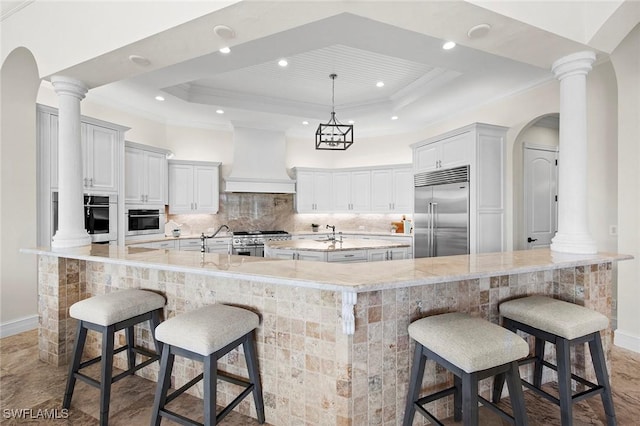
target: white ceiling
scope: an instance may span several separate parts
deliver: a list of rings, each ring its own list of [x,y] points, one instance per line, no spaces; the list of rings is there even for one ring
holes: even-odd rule
[[[91,89],[87,98],[164,122],[179,125],[230,129],[235,125],[282,130],[292,135],[312,138],[318,123],[328,121],[331,110],[331,73],[336,73],[335,90],[336,116],[341,121],[355,120],[355,136],[396,134],[424,127],[449,115],[531,87],[553,78],[549,69],[550,59],[556,59],[576,45],[556,36],[557,53],[541,50],[541,45],[550,45],[549,34],[467,4],[462,11],[457,1],[453,10],[445,2],[437,6],[460,19],[448,20],[456,31],[450,31],[458,46],[448,52],[442,49],[443,39],[418,30],[412,11],[419,15],[423,7],[434,7],[435,3],[423,2],[395,3],[391,15],[388,9],[374,12],[364,7],[375,3],[356,3],[356,7],[337,13],[326,13],[319,19],[309,18],[270,27],[270,31],[245,41],[241,35],[248,20],[255,26],[262,21],[258,18],[239,20],[236,27],[230,18],[224,23],[235,29],[236,37],[228,40],[220,39],[209,26],[212,41],[210,53],[147,71],[141,69],[131,77]],[[510,56],[523,57],[523,33],[539,35],[540,43],[531,38],[531,60],[526,63],[490,52],[503,50],[518,52]],[[489,21],[493,30],[481,39],[469,39],[465,33],[470,27]],[[447,17],[438,9],[440,16],[424,12],[424,26],[428,29],[431,22],[443,34],[447,26],[440,22]],[[232,52],[225,55],[216,50],[225,43],[232,46]],[[285,57],[290,64],[284,69],[276,62]],[[164,95],[165,102],[154,101],[155,95]],[[243,13],[252,5],[242,2]],[[385,87],[376,88],[377,81],[384,81]],[[223,115],[215,114],[218,109],[226,111]]]

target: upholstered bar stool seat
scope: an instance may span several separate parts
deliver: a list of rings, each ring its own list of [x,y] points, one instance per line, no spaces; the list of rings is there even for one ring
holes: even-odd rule
[[[521,364],[535,362],[533,385],[523,379],[521,383],[561,407],[561,425],[566,426],[572,425],[572,404],[583,399],[600,394],[604,405],[609,426],[616,424],[615,416],[608,376],[601,340],[600,331],[608,327],[609,322],[606,316],[584,307],[571,303],[542,296],[531,296],[504,302],[498,307],[503,318],[503,326],[513,331],[521,330],[535,337],[535,356],[522,360]],[[579,343],[588,343],[598,384],[592,383],[579,376],[571,374],[570,345]],[[545,391],[541,388],[543,366],[557,370],[559,399]],[[554,365],[544,360],[544,350],[545,342],[555,343],[557,363]],[[589,389],[572,395],[571,379],[589,387]],[[502,382],[496,379],[494,391],[494,397],[501,392]]]
[[[454,394],[454,417],[456,421],[463,420],[464,425],[478,425],[478,401],[482,403],[516,425],[527,425],[527,420],[518,368],[518,360],[528,355],[528,345],[523,339],[508,330],[484,320],[461,313],[449,313],[419,319],[410,324],[408,330],[410,336],[416,343],[404,420],[404,426],[412,425],[416,409],[433,423],[442,424],[424,408],[425,404],[449,395]],[[506,374],[513,410],[513,417],[478,395],[478,381],[502,373]],[[433,360],[454,374],[454,386],[430,395],[419,397],[420,389],[423,378],[426,359]]]
[[[254,338],[254,331],[259,325],[259,315],[246,309],[219,304],[213,304],[172,318],[159,325],[155,331],[156,340],[164,343],[156,393],[154,402],[151,425],[160,425],[162,417],[166,417],[175,422],[186,425],[198,424],[192,420],[167,409],[167,404],[195,384],[204,379],[204,424],[208,426],[217,424],[237,405],[252,392],[259,422],[265,423],[264,408]],[[203,362],[204,372],[171,394],[168,393],[175,355]],[[230,376],[223,372],[217,370],[217,361],[226,354],[242,344],[246,361],[249,379],[245,380]],[[226,381],[245,387],[242,392],[216,416],[217,379]]]
[[[155,353],[136,347],[134,340],[134,325],[148,320],[152,331],[160,322],[160,315],[165,302],[164,297],[151,291],[132,289],[118,291],[103,295],[96,296],[77,302],[70,307],[69,313],[71,317],[77,319],[78,323],[73,358],[70,368],[63,404],[64,408],[69,409],[77,378],[101,390],[100,405],[100,425],[107,425],[108,421],[111,384],[158,360],[162,348],[154,338]],[[82,363],[82,355],[88,329],[102,333],[102,355]],[[113,354],[127,350],[128,369],[114,377],[112,376],[113,362]],[[80,372],[81,369],[101,361],[101,379],[98,381]],[[114,350],[114,332],[124,329],[127,343],[126,345]],[[148,360],[136,365],[136,353],[146,356]]]

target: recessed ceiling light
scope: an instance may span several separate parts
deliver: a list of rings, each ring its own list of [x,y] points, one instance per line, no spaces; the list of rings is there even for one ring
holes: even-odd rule
[[[219,52],[225,54],[227,54],[231,52],[231,49],[227,46],[224,47],[219,49]]]
[[[142,56],[138,55],[130,55],[128,58],[131,62],[137,65],[145,67],[150,65],[150,60]]]
[[[492,27],[488,24],[484,23],[475,26],[469,29],[467,34],[469,39],[477,39],[485,36],[490,32],[491,28]]]
[[[224,114],[224,110],[220,109],[217,109],[216,112],[218,114]]]
[[[356,122],[353,120],[348,120],[348,124],[353,124]]]
[[[443,44],[442,49],[447,50],[453,49],[456,45],[456,43],[452,41],[448,41]]]
[[[214,33],[219,37],[226,40],[235,38],[236,35],[234,30],[231,28],[225,25],[216,25],[213,29]]]
[[[395,115],[391,117],[391,120],[397,120],[398,118],[398,116],[395,116]]]
[[[163,96],[159,95],[154,97],[156,98],[155,99],[158,101],[163,101],[166,99]]]
[[[285,59],[281,59],[278,61],[278,65],[281,67],[285,67],[288,66],[288,61]]]
[[[309,123],[309,122],[305,120],[306,121],[302,121],[303,126],[304,125],[308,125]]]
[[[386,84],[382,81],[378,81],[376,84],[376,86],[380,88],[384,86]]]

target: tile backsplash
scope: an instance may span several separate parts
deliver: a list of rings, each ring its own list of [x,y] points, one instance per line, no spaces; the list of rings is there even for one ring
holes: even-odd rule
[[[220,193],[220,208],[218,214],[180,215],[167,215],[167,219],[190,227],[193,233],[205,232],[210,228],[216,228],[224,223],[234,230],[240,231],[253,230],[284,230],[291,233],[298,232],[310,232],[312,223],[320,224],[320,232],[325,232],[327,224],[336,226],[336,231],[385,232],[390,232],[392,222],[401,220],[403,214],[299,214],[295,212],[294,194],[236,193]],[[411,218],[411,212],[405,212],[407,218]]]

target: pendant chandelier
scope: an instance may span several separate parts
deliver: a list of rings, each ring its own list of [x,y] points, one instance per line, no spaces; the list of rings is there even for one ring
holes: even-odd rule
[[[332,79],[332,110],[330,120],[325,124],[320,124],[316,132],[315,144],[316,150],[345,150],[353,144],[353,125],[348,125],[340,123],[335,116],[335,80],[338,74],[330,74],[330,78]]]

